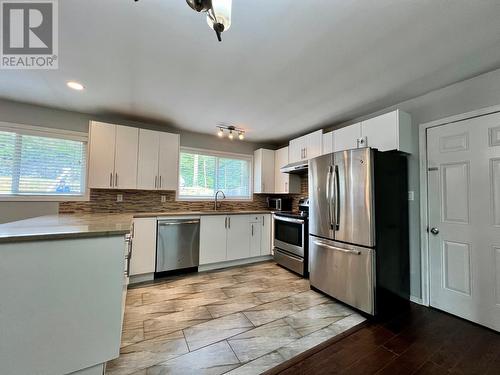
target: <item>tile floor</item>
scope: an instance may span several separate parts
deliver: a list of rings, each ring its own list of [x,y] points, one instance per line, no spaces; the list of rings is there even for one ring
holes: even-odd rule
[[[107,375],[222,374],[259,374],[317,345],[362,322],[364,318],[346,307],[310,289],[308,280],[303,279],[271,262],[257,264],[173,278],[153,284],[129,289],[125,314],[121,353],[120,358],[108,363]]]

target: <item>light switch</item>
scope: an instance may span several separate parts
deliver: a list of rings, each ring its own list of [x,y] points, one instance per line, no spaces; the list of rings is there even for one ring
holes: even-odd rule
[[[414,201],[414,191],[408,191],[408,200],[410,201]]]
[[[117,194],[117,202],[123,202],[123,194]]]

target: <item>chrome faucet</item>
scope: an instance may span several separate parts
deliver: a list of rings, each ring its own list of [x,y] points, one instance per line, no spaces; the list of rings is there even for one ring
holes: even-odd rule
[[[221,193],[222,193],[223,199],[227,198],[226,197],[223,191],[219,190],[215,193],[214,202],[214,211],[217,211],[218,205],[218,194]]]

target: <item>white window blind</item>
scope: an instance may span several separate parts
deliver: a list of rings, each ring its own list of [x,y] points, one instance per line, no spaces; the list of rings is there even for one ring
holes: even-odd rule
[[[53,130],[41,130],[17,125],[4,126],[0,125],[0,197],[21,196],[85,196],[86,159],[87,145],[85,137],[75,135],[68,132]]]
[[[225,194],[227,198],[238,199],[251,199],[251,179],[252,157],[246,155],[224,154],[208,151],[188,149],[181,149],[179,170],[180,174],[179,179],[179,198],[184,199],[213,199],[214,195],[217,190],[222,190]]]

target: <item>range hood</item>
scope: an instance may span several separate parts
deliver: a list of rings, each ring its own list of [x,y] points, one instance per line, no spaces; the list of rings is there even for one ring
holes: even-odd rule
[[[288,164],[280,169],[280,172],[284,173],[295,174],[303,174],[307,173],[308,169],[308,161],[298,161],[300,162],[296,162]]]

